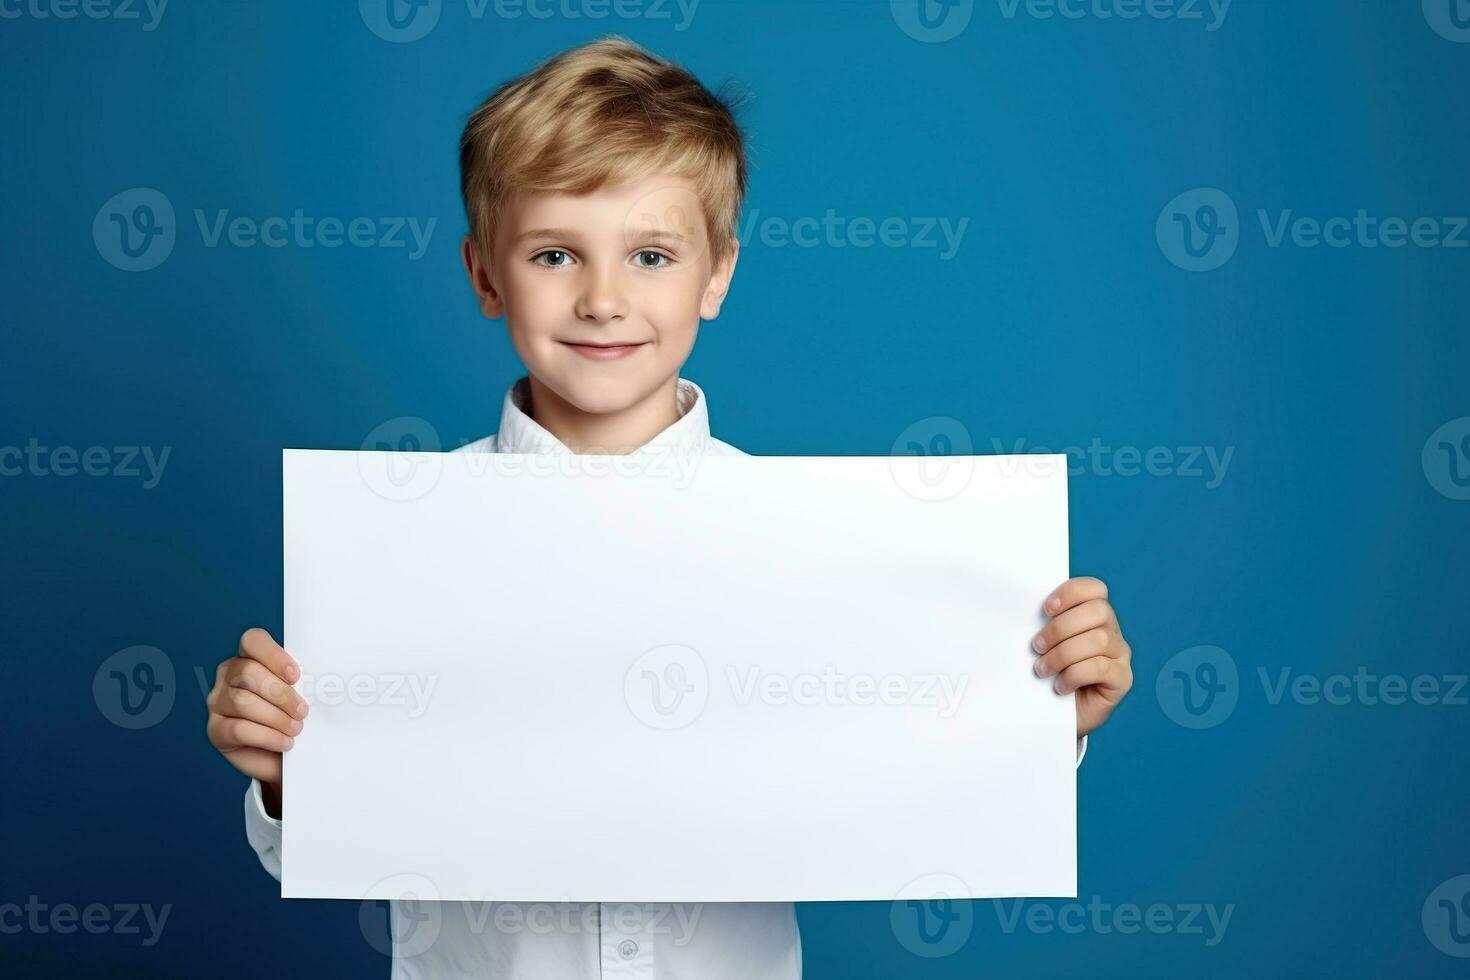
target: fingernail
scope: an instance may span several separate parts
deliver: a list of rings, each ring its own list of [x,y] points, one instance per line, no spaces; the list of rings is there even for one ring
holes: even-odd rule
[[[292,735],[300,733],[303,729],[303,724],[299,721],[292,721],[290,727]]]
[[[307,715],[309,708],[306,702],[302,701],[295,706],[294,712],[299,718],[303,718]]]
[[[293,664],[288,664],[285,669],[287,680],[294,682],[299,676],[299,669]]]
[[[294,745],[294,738],[287,736],[285,743],[285,750],[289,751]]]
[[[1046,642],[1043,636],[1038,634],[1033,640],[1031,645],[1036,652],[1040,653],[1045,651],[1046,647]]]
[[[1050,668],[1047,662],[1043,659],[1039,659],[1034,662],[1034,670],[1037,675],[1043,677],[1047,676],[1050,672]]]
[[[1046,600],[1045,605],[1046,611],[1054,613],[1059,609],[1060,602],[1059,598],[1055,596],[1051,596]]]

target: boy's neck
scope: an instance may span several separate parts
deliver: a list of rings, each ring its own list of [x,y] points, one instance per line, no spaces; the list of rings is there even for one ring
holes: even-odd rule
[[[563,399],[533,375],[529,375],[530,400],[525,413],[575,453],[627,454],[644,445],[679,419],[677,403],[677,374],[643,400],[619,412],[602,414],[585,412]]]

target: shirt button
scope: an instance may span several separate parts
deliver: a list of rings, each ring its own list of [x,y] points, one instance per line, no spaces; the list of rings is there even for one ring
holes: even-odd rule
[[[619,955],[624,959],[631,959],[636,955],[639,949],[638,944],[631,940],[624,940],[619,944],[618,949]]]

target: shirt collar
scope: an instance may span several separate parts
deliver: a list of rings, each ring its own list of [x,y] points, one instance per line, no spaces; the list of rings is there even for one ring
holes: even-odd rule
[[[512,385],[505,395],[496,444],[497,451],[510,453],[571,452],[568,447],[528,415],[525,410],[530,398],[529,377],[523,376]],[[679,418],[635,451],[641,453],[653,447],[701,453],[710,439],[710,429],[705,397],[701,389],[691,381],[679,377],[676,388],[676,402]]]

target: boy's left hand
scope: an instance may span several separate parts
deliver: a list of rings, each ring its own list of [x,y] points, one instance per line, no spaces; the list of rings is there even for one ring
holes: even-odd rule
[[[1081,738],[1096,729],[1106,720],[1132,687],[1131,648],[1123,637],[1116,614],[1107,599],[1107,585],[1095,577],[1078,577],[1066,581],[1044,600],[1043,609],[1051,621],[1033,638],[1032,648],[1039,655],[1033,665],[1038,676],[1055,677],[1054,688],[1060,694],[1076,692],[1077,737]]]

